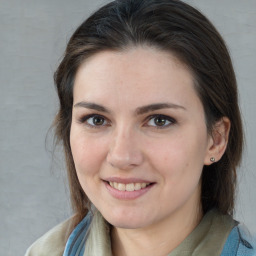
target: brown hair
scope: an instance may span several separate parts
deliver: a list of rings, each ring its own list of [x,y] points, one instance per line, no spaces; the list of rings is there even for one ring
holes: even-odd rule
[[[106,50],[113,50],[120,51],[140,45],[147,45],[173,54],[191,70],[194,76],[196,90],[204,107],[207,127],[209,134],[215,122],[226,116],[231,122],[231,126],[227,148],[221,160],[209,166],[204,166],[202,176],[202,187],[201,200],[204,213],[213,208],[218,208],[223,214],[233,214],[236,183],[236,169],[241,159],[243,144],[243,133],[239,108],[236,79],[229,54],[224,41],[210,21],[196,9],[178,0],[116,0],[104,6],[88,18],[75,32],[68,43],[64,57],[57,70],[54,77],[60,103],[60,108],[55,120],[56,138],[63,143],[65,154],[73,209],[76,214],[74,224],[78,222],[86,215],[89,206],[88,199],[78,181],[70,147],[70,129],[72,116],[73,94],[73,86],[76,73],[81,63],[94,54]]]

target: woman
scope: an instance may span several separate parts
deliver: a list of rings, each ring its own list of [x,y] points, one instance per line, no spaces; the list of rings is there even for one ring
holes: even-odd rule
[[[222,38],[210,22],[199,12],[190,6],[178,0],[116,0],[103,7],[86,20],[76,31],[70,39],[64,57],[55,74],[55,81],[60,102],[60,108],[55,120],[56,134],[58,141],[63,143],[66,159],[74,217],[51,230],[28,249],[27,255],[170,255],[255,255],[255,249],[244,229],[232,217],[234,206],[236,182],[236,169],[240,162],[243,145],[243,134],[238,101],[236,80],[229,54]]]

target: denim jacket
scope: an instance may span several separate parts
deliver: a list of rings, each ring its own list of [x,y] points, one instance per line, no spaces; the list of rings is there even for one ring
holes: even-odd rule
[[[255,241],[253,242],[251,237],[246,230],[246,228],[241,225],[237,225],[239,226],[234,227],[231,232],[224,246],[221,256],[256,256],[256,246]]]

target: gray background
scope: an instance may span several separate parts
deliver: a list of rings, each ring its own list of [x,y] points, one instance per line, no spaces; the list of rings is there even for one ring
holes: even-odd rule
[[[23,255],[27,247],[37,238],[53,226],[71,215],[62,154],[57,152],[56,157],[52,159],[52,141],[51,132],[46,136],[57,109],[57,100],[52,77],[53,73],[59,62],[67,41],[74,30],[92,11],[99,7],[106,1],[80,0],[73,1],[67,0],[40,1],[32,0],[0,0],[0,214],[1,218],[0,231],[0,254],[4,256]],[[239,173],[239,194],[237,202],[236,217],[247,225],[252,232],[256,233],[256,186],[256,177],[254,169],[256,165],[256,136],[254,136],[256,128],[255,114],[256,110],[256,12],[256,0],[194,0],[189,2],[204,12],[213,22],[227,41],[233,59],[239,85],[241,104],[247,140],[246,150],[243,163]]]

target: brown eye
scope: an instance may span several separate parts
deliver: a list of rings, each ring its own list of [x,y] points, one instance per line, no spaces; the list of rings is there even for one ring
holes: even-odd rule
[[[92,121],[94,125],[98,126],[103,125],[105,121],[103,117],[100,116],[96,116],[92,118]]]
[[[152,115],[147,123],[148,126],[159,128],[166,128],[173,124],[177,123],[176,122],[174,119],[168,116],[162,115],[153,115],[153,117]]]
[[[99,115],[93,115],[95,114],[91,115],[90,115],[83,118],[81,118],[83,119],[79,122],[84,123],[91,127],[99,127],[107,125],[107,121],[103,116]]]
[[[156,126],[162,126],[166,125],[167,120],[163,117],[161,116],[154,118],[154,122]]]

